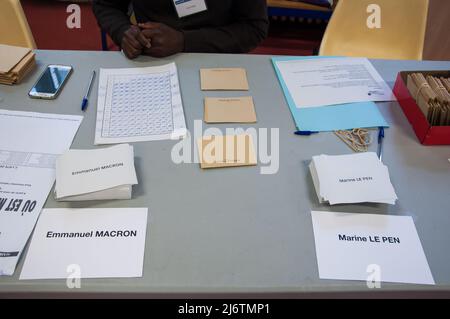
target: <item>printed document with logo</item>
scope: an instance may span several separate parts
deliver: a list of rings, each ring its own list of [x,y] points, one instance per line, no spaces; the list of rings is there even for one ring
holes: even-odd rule
[[[413,220],[410,216],[396,216],[354,213],[341,213],[312,211],[312,219],[319,274],[320,279],[357,280],[364,280],[372,289],[381,282],[424,284],[434,285],[435,283],[425,254]]]
[[[121,278],[142,277],[143,271],[148,208],[108,208],[104,209],[44,209],[34,231],[19,280],[30,279],[100,278]]]
[[[310,165],[310,170],[317,195],[320,203],[327,202],[331,205],[349,203],[361,203],[365,202],[390,204],[394,205],[397,198],[395,191],[390,180],[388,169],[378,158],[376,154],[372,152],[345,155],[331,156],[326,155],[314,156]]]
[[[307,108],[358,102],[369,102],[390,101],[395,100],[393,93],[387,84],[382,78],[367,58],[319,58],[312,59],[280,60],[275,63],[283,78],[297,108]]]
[[[22,251],[33,229],[44,204],[55,180],[55,164],[57,156],[61,154],[69,148],[82,120],[82,116],[63,115],[0,110],[0,247],[0,275],[12,275]]]
[[[101,200],[112,199],[130,199],[132,194],[132,185],[137,184],[137,178],[134,163],[134,154],[133,147],[127,144],[124,144],[102,149],[86,150],[69,150],[58,158],[56,164],[56,181],[55,192],[57,200],[64,201]]]
[[[331,57],[313,57],[272,57],[273,65],[295,123],[297,130],[304,131],[328,131],[345,130],[357,128],[388,127],[388,124],[383,117],[376,104],[371,101],[353,103],[353,97],[350,103],[331,105],[324,104],[320,107],[301,107],[293,97],[303,93],[293,80],[294,75],[290,74],[289,65],[299,63],[314,63],[315,60],[334,59]],[[323,97],[328,98],[328,94],[325,87],[316,98],[320,99]],[[306,87],[306,95],[311,88]],[[321,101],[328,104],[331,101]],[[286,84],[290,78],[289,86]],[[280,66],[284,70],[281,72]],[[320,83],[317,87],[321,87]]]

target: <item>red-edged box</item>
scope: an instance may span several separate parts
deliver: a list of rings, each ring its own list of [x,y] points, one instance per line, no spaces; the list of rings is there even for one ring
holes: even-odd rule
[[[431,126],[423,113],[411,95],[407,87],[407,76],[412,73],[421,73],[426,76],[428,75],[450,77],[450,71],[405,71],[399,73],[394,88],[394,93],[405,115],[412,126],[420,142],[424,145],[450,145],[450,126]]]

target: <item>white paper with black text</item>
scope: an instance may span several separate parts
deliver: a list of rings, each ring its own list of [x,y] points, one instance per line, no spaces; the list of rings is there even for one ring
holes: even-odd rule
[[[63,115],[0,110],[0,247],[0,275],[12,275],[22,251],[28,239],[55,180],[55,163],[57,156],[69,149],[75,135],[82,120],[82,116]]]
[[[106,148],[87,150],[69,150],[57,158],[56,167],[56,182],[55,191],[57,200],[81,200],[98,199],[104,197],[107,199],[129,199],[131,196],[131,186],[137,184],[137,178],[134,163],[134,155],[133,146],[126,144],[122,144]],[[128,198],[123,198],[122,194],[126,194]],[[125,187],[127,192],[122,192]]]
[[[359,280],[367,281],[373,287],[381,282],[387,282],[421,284],[435,284],[433,277],[412,217],[408,216],[397,216],[354,213],[343,213],[312,211],[312,219],[319,274],[320,279]]]
[[[320,202],[327,202],[333,205],[337,204],[370,202],[375,203],[395,204],[397,197],[389,176],[388,168],[380,161],[375,153],[371,152],[360,153],[334,156],[324,155],[314,156],[310,165],[310,170],[315,188]]]
[[[31,279],[64,279],[74,275],[83,278],[119,278],[142,277],[144,257],[148,208],[105,208],[103,209],[44,209],[35,229],[20,276],[20,280]]]
[[[297,108],[317,107],[349,103],[362,102],[370,102],[391,101],[396,99],[389,87],[367,58],[353,58],[341,57],[339,58],[319,57],[312,59],[294,59],[279,61],[275,62],[283,78]]]

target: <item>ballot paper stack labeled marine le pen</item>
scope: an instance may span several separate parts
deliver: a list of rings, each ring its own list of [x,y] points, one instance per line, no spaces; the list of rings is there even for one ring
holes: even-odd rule
[[[328,203],[331,205],[339,204],[362,203],[381,203],[394,205],[397,199],[395,191],[390,179],[388,168],[379,159],[376,153],[370,152],[344,155],[325,155],[313,156],[310,166],[310,171],[315,189],[320,203]]]
[[[407,76],[407,85],[408,89],[430,124],[434,126],[445,126],[450,125],[450,80],[447,78],[429,75],[425,75],[421,73],[413,73]]]

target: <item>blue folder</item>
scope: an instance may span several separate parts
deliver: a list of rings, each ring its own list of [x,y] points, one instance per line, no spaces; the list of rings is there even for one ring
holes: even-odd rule
[[[311,57],[273,57],[272,62],[281,85],[289,107],[295,122],[297,129],[301,131],[316,131],[314,132],[327,131],[344,130],[356,128],[389,127],[387,123],[374,102],[363,102],[325,106],[321,107],[303,108],[297,108],[295,103],[290,93],[276,64],[277,61],[324,58],[313,56]]]

